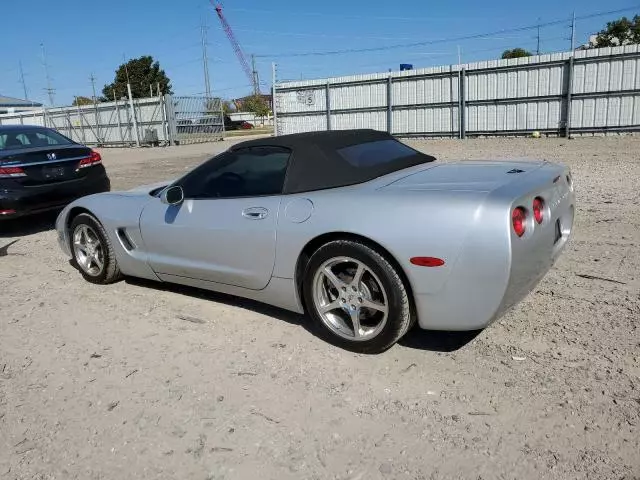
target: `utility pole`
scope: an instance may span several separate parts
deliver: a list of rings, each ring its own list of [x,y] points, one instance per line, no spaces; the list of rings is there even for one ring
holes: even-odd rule
[[[93,96],[94,103],[96,103],[97,100],[95,88],[95,77],[92,72],[89,78],[91,82],[92,86]]]
[[[25,81],[23,69],[21,61],[19,61],[20,82],[22,84],[24,95],[24,99],[28,101],[28,93],[26,83]]]
[[[575,50],[575,12],[574,10],[572,18],[571,31],[571,52],[573,53]]]
[[[258,73],[256,69],[255,56],[253,53],[251,57],[252,59],[252,67],[253,85],[254,95],[258,95],[259,93],[259,82]]]
[[[89,77],[92,85],[93,99],[94,109],[95,113],[96,131],[96,139],[99,145],[101,142],[100,125],[98,108],[97,103],[97,95],[96,97],[95,83],[96,79],[93,73]]]
[[[41,43],[42,57],[42,61],[45,74],[46,84],[47,85],[45,89],[48,95],[49,99],[50,106],[53,106],[54,104],[55,89],[52,88],[51,84],[51,80],[49,74],[46,54],[45,47],[43,43]]]
[[[457,48],[458,60],[458,64],[460,65],[462,64],[461,53],[461,48],[458,44]]]
[[[537,31],[537,43],[536,54],[539,55],[540,55],[540,18],[538,18]]]
[[[125,71],[127,79],[127,90],[129,103],[129,107],[131,111],[131,116],[136,144],[136,146],[140,147],[140,134],[138,128],[138,126],[135,109],[135,105],[133,99],[130,81],[126,59],[123,52],[123,59],[125,67]]]
[[[204,74],[205,90],[207,98],[211,98],[211,92],[209,72],[208,64],[206,34],[207,36],[207,27],[204,22],[201,26],[202,55]]]

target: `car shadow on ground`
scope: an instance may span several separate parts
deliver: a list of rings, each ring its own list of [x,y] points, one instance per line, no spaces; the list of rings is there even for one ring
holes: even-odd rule
[[[305,316],[256,301],[235,296],[192,287],[175,284],[158,282],[130,277],[126,277],[125,282],[129,284],[157,290],[166,291],[188,296],[242,309],[272,317],[290,324],[300,326],[309,331],[312,331]]]
[[[243,309],[263,315],[266,315],[303,328],[312,335],[317,336],[317,333],[313,327],[310,319],[306,316],[252,300],[212,291],[174,284],[156,282],[137,278],[125,278],[127,283],[138,286],[176,293]],[[437,352],[451,352],[461,349],[477,337],[482,330],[463,332],[429,331],[414,327],[397,343],[406,348]]]
[[[59,211],[51,211],[10,220],[2,220],[0,223],[0,238],[8,238],[21,237],[35,234],[54,229],[55,223]]]
[[[405,335],[398,343],[404,347],[420,350],[439,352],[453,352],[462,348],[474,340],[483,330],[465,331],[442,331],[424,330],[418,327],[415,327]]]

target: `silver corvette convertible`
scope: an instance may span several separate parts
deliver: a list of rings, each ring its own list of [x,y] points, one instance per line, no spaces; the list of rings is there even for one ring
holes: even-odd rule
[[[310,316],[325,339],[351,350],[373,353],[384,351],[400,339],[414,323],[427,330],[472,330],[484,328],[527,295],[551,267],[570,238],[574,215],[574,196],[571,174],[565,167],[543,161],[478,161],[441,164],[384,133],[368,129],[300,134],[252,140],[237,144],[172,182],[121,192],[109,192],[83,197],[64,208],[56,223],[60,244],[87,281],[104,284],[129,276],[187,285],[245,297]]]

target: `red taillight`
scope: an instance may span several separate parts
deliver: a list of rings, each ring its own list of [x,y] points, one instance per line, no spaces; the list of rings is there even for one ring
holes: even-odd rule
[[[543,223],[544,217],[544,202],[541,197],[536,197],[533,201],[533,213],[535,221],[539,224]]]
[[[102,160],[100,155],[97,151],[92,151],[91,155],[88,157],[81,160],[78,166],[78,169],[84,168],[95,165],[100,164]]]
[[[8,178],[23,177],[27,175],[21,167],[0,167],[0,178]]]
[[[435,257],[413,257],[409,260],[413,265],[427,267],[437,267],[441,266],[445,264],[445,260]]]
[[[522,237],[526,230],[526,210],[522,207],[516,207],[512,213],[512,223],[513,229],[517,236]]]
[[[7,209],[9,210],[0,210],[0,216],[5,216],[12,215],[16,213],[16,210],[12,209]]]

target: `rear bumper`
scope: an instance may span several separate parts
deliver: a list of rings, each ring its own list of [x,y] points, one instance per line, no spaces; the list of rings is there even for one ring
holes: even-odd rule
[[[573,229],[575,206],[574,190],[566,184],[562,174],[558,183],[538,187],[505,205],[499,201],[500,192],[496,192],[482,210],[482,221],[475,225],[473,233],[457,259],[447,280],[437,292],[413,295],[420,327],[424,329],[454,331],[477,330],[488,326],[516,305],[532,291],[552,267],[567,245]],[[538,225],[529,215],[526,234],[520,239],[508,228],[511,212],[516,205],[531,205],[535,196],[542,196],[546,204],[544,221]]]
[[[88,176],[81,179],[49,185],[33,187],[26,187],[14,190],[0,190],[0,213],[0,221],[17,218],[33,214],[59,209],[79,198],[88,195],[110,191],[110,181],[105,171],[94,175]]]

